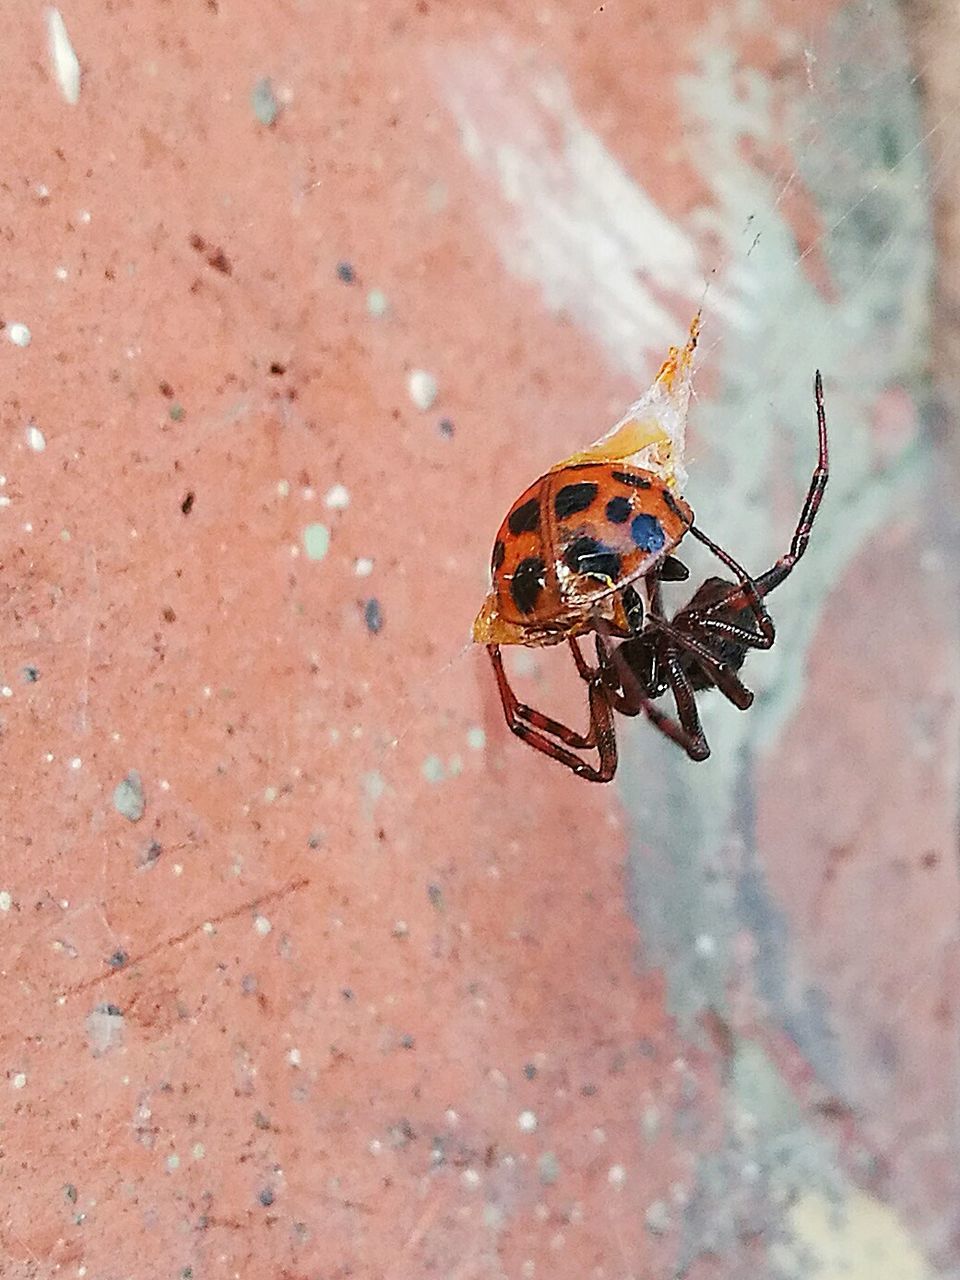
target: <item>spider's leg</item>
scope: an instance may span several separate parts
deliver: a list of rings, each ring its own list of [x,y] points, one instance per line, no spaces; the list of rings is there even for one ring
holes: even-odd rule
[[[598,670],[589,666],[584,658],[577,639],[572,636],[568,642],[574,658],[578,673],[585,682],[589,683],[597,678],[598,674]]]
[[[703,609],[704,617],[721,607],[736,609],[747,607],[751,609],[757,621],[759,630],[756,634],[755,648],[771,648],[775,639],[775,629],[773,621],[765,607],[755,582],[741,565],[727,552],[694,525],[690,525],[689,532],[711,550],[738,578],[740,586],[732,586],[729,596],[722,597]]]
[[[581,734],[558,721],[520,702],[512,690],[504,667],[499,645],[489,645],[488,650],[494,670],[507,724],[513,733],[530,741],[522,726],[527,725],[541,739],[545,734],[558,739],[568,747],[579,749],[591,749],[597,746],[596,727],[592,715],[590,728],[586,734]],[[589,683],[596,683],[598,676],[594,673]],[[591,671],[584,663],[584,670]],[[582,661],[578,648],[576,652]]]
[[[752,580],[737,563],[692,525],[690,531],[716,554],[740,579],[740,588],[732,587],[728,595],[715,601],[704,609],[704,615],[708,616],[723,607],[735,611],[748,606],[752,609],[760,626],[761,640],[741,638],[753,647],[768,648],[773,642],[773,624],[760,601],[785,579],[805,553],[829,477],[829,454],[822,381],[819,369],[815,376],[815,396],[818,432],[818,459],[794,533],[789,551],[769,569]],[[765,628],[764,616],[770,626]]]
[[[664,665],[673,694],[684,737],[676,739],[693,761],[702,761],[709,757],[710,749],[703,731],[696,702],[696,694],[673,649],[665,657]]]
[[[605,782],[613,779],[617,766],[617,747],[611,707],[599,673],[595,672],[589,684],[590,729],[586,735],[578,734],[556,721],[518,702],[508,681],[498,646],[492,644],[488,649],[494,670],[507,724],[513,733],[533,748],[563,764],[578,776],[590,781]],[[595,767],[574,752],[570,747],[585,749],[596,747],[599,752],[599,762]]]
[[[693,654],[713,684],[740,710],[747,710],[753,703],[754,695],[742,682],[732,667],[725,665],[706,645],[702,643],[684,627],[677,627],[657,618],[651,624],[670,637],[674,644]],[[759,633],[743,631],[744,635],[755,641]],[[734,628],[739,631],[744,629]]]
[[[750,648],[765,649],[769,647],[761,633],[741,626],[725,619],[710,617],[705,608],[703,612],[697,611],[685,612],[682,619],[683,629],[691,634],[698,634],[705,641],[712,639],[725,640],[745,650]]]
[[[660,660],[677,707],[679,722],[660,710],[648,695],[635,673],[622,656],[619,648],[612,652],[605,646],[601,665],[609,682],[607,695],[614,709],[625,715],[635,716],[642,712],[662,733],[683,748],[692,759],[698,761],[705,760],[711,753],[703,733],[696,704],[695,693],[680,665],[670,642],[665,639]],[[602,640],[598,635],[598,658]]]
[[[577,771],[580,776],[592,781],[603,782],[610,781],[616,772],[618,761],[618,751],[613,720],[613,710],[602,682],[599,678],[591,683],[589,692],[591,723],[591,730],[596,741],[599,754],[599,763],[595,769],[586,766]]]

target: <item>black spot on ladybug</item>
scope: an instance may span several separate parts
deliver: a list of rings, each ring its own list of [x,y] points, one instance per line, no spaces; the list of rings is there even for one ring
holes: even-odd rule
[[[620,524],[624,523],[629,519],[632,509],[630,500],[623,496],[616,496],[608,501],[606,508],[606,518],[613,523]]]
[[[501,540],[497,540],[494,545],[492,554],[491,565],[492,571],[495,572],[501,567],[504,561],[506,552],[505,544]]]
[[[586,535],[578,538],[567,547],[563,555],[564,562],[572,572],[615,581],[621,574],[621,557],[614,549],[599,541]]]
[[[545,562],[539,557],[528,557],[520,562],[511,579],[510,589],[513,600],[520,612],[529,613],[534,611],[545,584]]]
[[[676,515],[686,523],[688,523],[688,519],[681,510],[675,499],[668,489],[664,488],[662,491],[662,497],[665,504],[672,513]]]
[[[538,529],[540,518],[540,504],[536,498],[531,498],[512,511],[508,518],[508,527],[511,533],[516,535],[521,533],[534,532]]]
[[[612,478],[619,482],[636,488],[645,489],[651,489],[652,483],[648,478],[631,473],[620,471],[611,471]]]
[[[665,544],[666,539],[662,524],[653,516],[645,512],[636,516],[631,523],[631,535],[636,546],[643,551],[654,552],[661,550]]]
[[[598,485],[593,482],[579,482],[564,486],[557,493],[554,501],[556,516],[560,521],[570,516],[586,510],[593,504],[598,492]]]

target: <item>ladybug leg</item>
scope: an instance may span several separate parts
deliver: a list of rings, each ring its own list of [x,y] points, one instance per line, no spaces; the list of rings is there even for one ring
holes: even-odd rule
[[[509,685],[498,646],[490,645],[488,650],[495,673],[507,724],[513,733],[533,748],[567,766],[577,775],[590,781],[603,782],[611,780],[617,768],[617,748],[610,704],[598,672],[594,673],[589,685],[590,729],[586,735],[578,734],[560,723],[520,703]],[[597,747],[600,758],[596,768],[569,747],[585,749]]]
[[[673,556],[667,556],[660,564],[656,575],[660,581],[684,581],[688,579],[690,571],[687,566]]]

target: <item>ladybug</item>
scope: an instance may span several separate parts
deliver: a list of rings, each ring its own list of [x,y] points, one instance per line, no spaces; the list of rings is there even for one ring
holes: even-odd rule
[[[771,648],[776,629],[763,601],[789,575],[805,551],[828,479],[827,431],[820,372],[814,386],[818,429],[818,459],[789,550],[756,579],[695,524],[693,511],[674,489],[680,459],[650,469],[628,462],[623,447],[624,431],[639,425],[629,416],[591,450],[557,465],[528,488],[511,507],[497,534],[491,560],[492,587],[474,624],[474,640],[487,646],[508,727],[524,741],[590,781],[610,781],[618,767],[613,711],[632,717],[641,713],[696,761],[710,756],[697,709],[696,694],[714,687],[743,711],[754,699],[738,675],[749,650]],[[589,731],[581,733],[519,702],[509,683],[499,649],[503,644],[549,645],[568,642],[579,674],[588,686]],[[734,579],[708,578],[684,607],[668,618],[662,598],[661,582],[685,580],[690,572],[672,553],[688,533],[703,544],[732,574]],[[696,341],[696,318],[684,354],[673,349],[650,395],[688,361]],[[578,641],[587,633],[595,633],[596,666],[585,660]],[[667,692],[674,697],[676,720],[655,704]],[[579,753],[597,749],[596,766]],[[683,399],[680,432],[687,406]]]
[[[491,561],[492,588],[474,626],[474,640],[488,644],[550,645],[595,630],[598,618],[607,622],[616,636],[633,634],[624,609],[623,588],[648,575],[675,548],[694,521],[689,505],[653,472],[619,463],[596,462],[561,464],[539,478],[515,501],[496,536]]]

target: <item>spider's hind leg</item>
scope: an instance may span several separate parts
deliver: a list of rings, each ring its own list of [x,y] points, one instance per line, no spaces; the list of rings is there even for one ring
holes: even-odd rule
[[[511,687],[504,667],[499,645],[487,645],[488,651],[494,670],[501,702],[508,727],[519,738],[534,749],[563,764],[578,776],[590,781],[605,782],[613,779],[617,766],[617,748],[611,708],[599,671],[593,672],[588,680],[588,697],[590,713],[590,727],[587,734],[580,734],[559,722],[519,702]],[[594,748],[599,751],[599,761],[596,767],[575,752]],[[577,670],[581,670],[582,655],[575,649],[579,659]],[[584,665],[582,670],[592,671]]]

